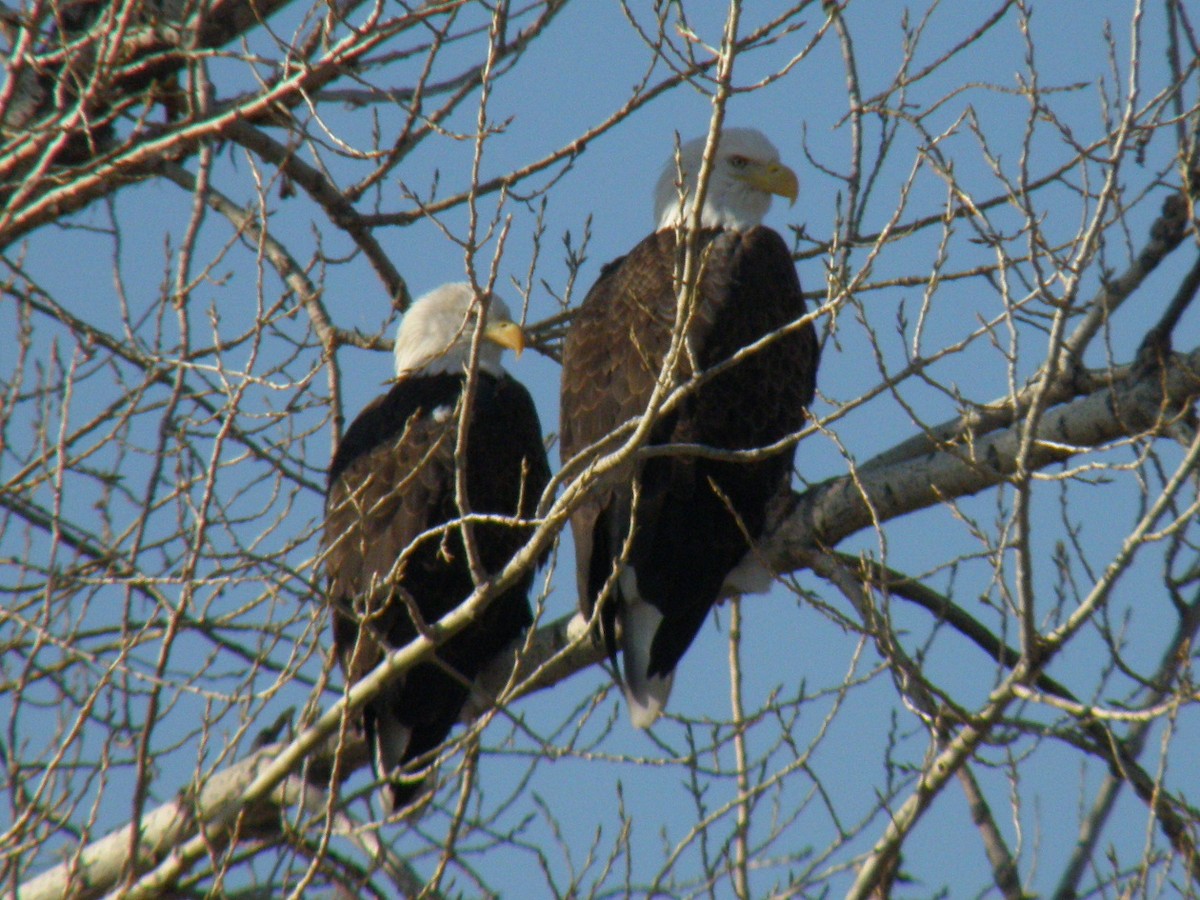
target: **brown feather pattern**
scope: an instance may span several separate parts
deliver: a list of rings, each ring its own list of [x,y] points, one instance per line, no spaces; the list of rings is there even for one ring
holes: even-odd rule
[[[324,560],[332,609],[335,647],[349,683],[362,679],[390,649],[408,644],[420,631],[416,617],[431,624],[463,602],[474,589],[460,526],[450,525],[461,517],[455,500],[454,453],[464,375],[417,375],[406,377],[364,409],[348,429],[331,465],[325,515]],[[445,740],[469,696],[469,685],[482,668],[531,624],[529,597],[533,571],[490,602],[478,619],[439,645],[435,661],[417,665],[365,708],[363,723],[373,747],[378,777],[391,780],[393,809],[406,805],[417,791],[417,783],[397,781],[401,767],[421,759]],[[468,503],[472,512],[530,518],[550,476],[537,413],[527,390],[512,378],[479,373],[469,425],[466,467]],[[488,575],[498,573],[527,540],[532,527],[479,522],[471,527],[482,564]]]
[[[663,615],[651,648],[649,675],[670,675],[697,633],[730,573],[764,529],[768,503],[790,485],[794,450],[788,449],[754,462],[723,461],[684,455],[659,456],[615,473],[589,495],[572,516],[582,613],[589,616],[626,537],[632,513],[636,522],[629,559],[640,595]],[[564,345],[561,420],[563,462],[604,438],[615,427],[644,412],[670,343],[676,304],[674,271],[681,249],[675,230],[664,230],[648,236],[626,256],[606,266],[577,313]],[[704,383],[652,427],[649,444],[690,443],[722,450],[750,450],[772,444],[801,429],[814,394],[820,348],[812,325],[790,331]],[[692,361],[705,372],[746,346],[802,317],[806,310],[791,255],[782,237],[761,225],[743,232],[708,228],[696,236],[703,267],[698,294],[678,383],[692,377]],[[615,658],[614,604],[602,608],[601,625],[609,651]],[[634,478],[640,482],[639,508],[632,511]]]

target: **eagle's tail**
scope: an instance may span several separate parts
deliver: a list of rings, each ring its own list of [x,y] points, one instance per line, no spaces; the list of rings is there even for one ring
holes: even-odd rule
[[[368,707],[365,718],[368,739],[371,745],[373,767],[376,778],[382,786],[381,797],[386,815],[392,815],[410,805],[420,796],[425,785],[425,779],[419,776],[405,777],[402,773],[403,765],[411,756],[412,729],[400,721],[392,712],[386,703],[377,703]]]
[[[627,569],[621,576],[622,597],[619,612],[625,693],[632,723],[637,728],[646,729],[652,725],[665,707],[670,694],[674,672],[650,675],[652,643],[664,616],[656,607],[641,599],[636,590],[636,586],[624,583],[637,581],[633,572]]]

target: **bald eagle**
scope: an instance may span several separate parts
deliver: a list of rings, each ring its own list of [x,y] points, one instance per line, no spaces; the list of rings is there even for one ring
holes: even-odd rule
[[[789,489],[795,445],[749,459],[694,452],[697,446],[719,451],[751,451],[772,446],[800,430],[813,397],[820,350],[812,323],[795,325],[807,312],[789,248],[778,233],[760,224],[775,194],[795,201],[799,181],[766,137],[754,129],[726,129],[721,135],[694,242],[701,276],[672,385],[700,378],[684,399],[653,422],[648,445],[692,445],[674,452],[664,449],[609,475],[574,512],[572,519],[582,613],[590,618],[600,601],[600,630],[615,667],[618,641],[623,659],[624,688],[634,725],[651,726],[667,701],[675,668],[718,599],[726,594],[765,591],[772,578],[747,550],[763,533],[770,503]],[[686,142],[665,166],[654,193],[657,230],[604,269],[577,312],[564,344],[561,407],[563,464],[602,441],[615,428],[644,413],[667,355],[676,318],[677,272],[706,140]],[[789,326],[789,330],[706,379],[701,376],[750,344]]]
[[[334,644],[348,682],[353,684],[375,667],[389,650],[407,644],[420,633],[408,604],[430,625],[462,603],[475,588],[461,526],[463,512],[529,519],[550,477],[539,419],[528,391],[501,367],[501,347],[521,351],[525,337],[500,299],[492,296],[479,350],[465,454],[466,510],[460,508],[456,493],[455,452],[476,308],[470,284],[446,284],[416,301],[402,319],[395,343],[396,384],[366,407],[346,431],[329,469],[324,528],[324,562],[332,611]],[[385,802],[395,811],[413,802],[421,782],[408,771],[441,744],[461,714],[475,676],[532,623],[528,595],[534,575],[531,570],[509,589],[494,598],[479,618],[438,646],[434,659],[415,666],[366,706],[362,721],[378,779],[386,783]],[[530,526],[494,520],[469,525],[482,567],[489,576],[499,572],[527,540]]]

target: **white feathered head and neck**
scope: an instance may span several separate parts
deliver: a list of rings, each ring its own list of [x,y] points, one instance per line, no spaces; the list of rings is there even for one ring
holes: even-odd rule
[[[759,130],[727,127],[721,134],[701,213],[700,226],[706,228],[727,228],[744,231],[761,224],[770,207],[773,194],[785,197],[794,203],[799,187],[797,175],[781,162],[777,149]],[[678,227],[689,220],[706,139],[702,137],[681,144],[677,161],[674,153],[667,162],[656,186],[655,197],[656,230]],[[681,205],[679,184],[681,172],[685,201]]]
[[[461,374],[467,366],[474,330],[473,304],[474,294],[469,282],[444,284],[414,301],[401,320],[394,345],[396,376],[402,376],[418,372],[425,374]],[[498,378],[505,371],[501,363],[502,348],[512,349],[518,357],[525,345],[524,332],[513,322],[508,306],[498,297],[492,294],[479,355],[479,369]]]

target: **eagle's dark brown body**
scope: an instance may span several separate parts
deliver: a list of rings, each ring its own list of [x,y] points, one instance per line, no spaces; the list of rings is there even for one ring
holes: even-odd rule
[[[325,522],[325,564],[332,606],[335,647],[350,684],[364,677],[390,649],[408,644],[419,632],[402,597],[405,592],[427,623],[433,623],[471,596],[474,586],[459,525],[438,528],[461,519],[455,493],[455,446],[464,375],[408,375],[362,411],[346,432],[330,467]],[[380,778],[394,779],[407,764],[421,759],[442,742],[458,719],[469,694],[469,685],[482,668],[532,623],[528,595],[534,576],[531,570],[517,584],[493,599],[480,617],[437,647],[435,661],[418,664],[365,708],[364,723]],[[550,477],[537,412],[526,389],[509,377],[479,373],[468,431],[467,498],[471,513],[530,518]],[[499,573],[529,536],[529,526],[477,522],[471,526],[480,561],[488,574]],[[411,801],[419,783],[392,780],[392,797],[395,809]]]
[[[668,677],[696,635],[729,576],[764,529],[768,503],[789,488],[794,452],[790,447],[754,461],[716,460],[684,452],[654,457],[614,474],[577,509],[572,519],[583,613],[589,616],[634,521],[629,562],[641,600],[652,605],[662,616],[651,644],[647,676]],[[682,249],[673,228],[651,234],[624,257],[607,266],[581,306],[566,339],[563,356],[562,457],[565,462],[645,410],[669,347],[676,314],[675,266]],[[780,441],[801,429],[814,394],[820,349],[811,322],[789,330],[700,385],[652,427],[650,445],[687,444],[720,450],[757,450]],[[704,269],[675,384],[687,383],[695,367],[705,373],[745,347],[798,321],[806,310],[789,248],[775,231],[761,226],[742,232],[709,228],[697,235],[697,255]],[[615,654],[614,623],[631,585],[616,579],[614,601],[602,609],[601,624],[610,653]],[[637,509],[632,509],[635,479],[641,485]]]

